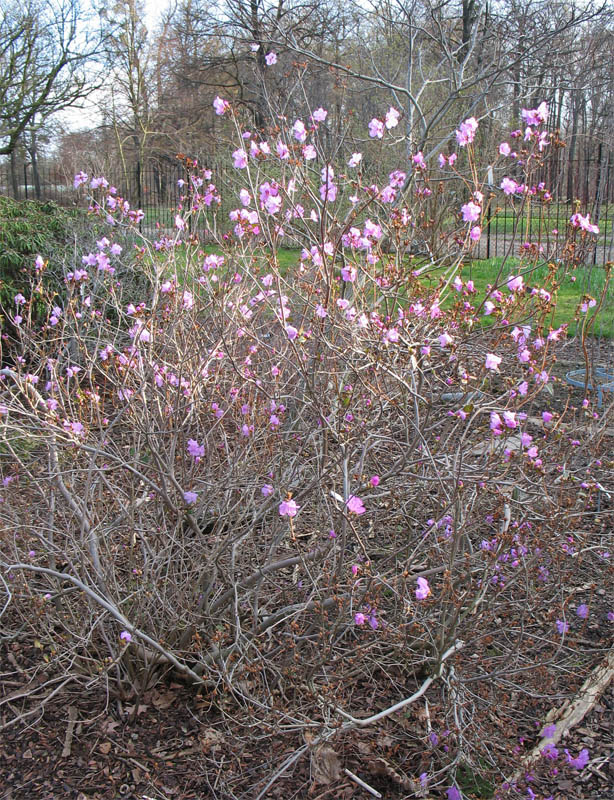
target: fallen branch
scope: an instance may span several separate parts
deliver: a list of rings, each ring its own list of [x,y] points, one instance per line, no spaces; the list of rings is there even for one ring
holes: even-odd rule
[[[605,658],[593,671],[588,677],[574,698],[567,700],[561,707],[551,710],[546,717],[545,725],[554,725],[554,729],[551,735],[543,738],[531,751],[522,758],[519,766],[511,779],[512,783],[518,781],[531,766],[542,756],[542,752],[545,748],[554,746],[574,727],[579,724],[592,709],[599,698],[607,688],[614,677],[614,646]]]

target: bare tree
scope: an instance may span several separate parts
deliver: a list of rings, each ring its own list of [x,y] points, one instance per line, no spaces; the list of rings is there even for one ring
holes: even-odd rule
[[[89,33],[85,30],[85,16],[77,0],[28,0],[24,3],[2,0],[0,7],[0,155],[9,155],[14,151],[24,131],[44,124],[51,114],[75,105],[93,89],[95,84],[86,68],[88,62],[98,54],[101,42],[99,33],[90,26]]]

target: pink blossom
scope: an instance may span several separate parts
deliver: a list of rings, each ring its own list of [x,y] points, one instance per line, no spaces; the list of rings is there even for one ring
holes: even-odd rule
[[[121,632],[119,637],[122,641],[126,642],[126,644],[130,642],[132,638],[131,634],[127,631],[125,630]]]
[[[352,494],[348,499],[346,503],[346,508],[349,513],[354,513],[357,515],[362,515],[366,510],[364,506],[363,501],[358,497]]]
[[[183,495],[184,501],[189,505],[195,503],[198,498],[198,494],[195,492],[191,491],[187,491],[183,493]]]
[[[418,151],[413,157],[412,160],[415,165],[417,169],[426,169],[427,167],[422,151]]]
[[[221,116],[225,114],[230,107],[230,103],[223,99],[218,96],[216,96],[213,102],[213,106],[216,114]]]
[[[75,189],[84,184],[88,182],[88,176],[85,172],[81,171],[74,176],[74,187]]]
[[[291,325],[287,325],[286,328],[286,333],[288,337],[291,341],[293,341],[297,338],[298,334],[298,330],[293,326]]]
[[[326,120],[328,112],[321,107],[314,111],[312,115],[312,119],[317,122],[323,122]]]
[[[269,497],[272,493],[273,495],[274,490],[273,486],[269,484],[264,484],[261,489],[261,492],[264,497]]]
[[[485,365],[486,369],[497,371],[500,364],[502,360],[502,358],[494,354],[489,353],[486,357]]]
[[[447,346],[452,343],[453,339],[447,332],[445,332],[439,336],[438,339],[440,346],[443,348]]]
[[[471,222],[476,221],[480,218],[481,212],[480,206],[471,201],[469,203],[465,204],[461,207],[461,210],[464,222]]]
[[[543,411],[542,414],[542,418],[544,423],[548,423],[549,422],[553,419],[553,415],[552,413],[547,411]]]
[[[423,600],[427,598],[431,592],[429,584],[426,578],[422,577],[417,577],[417,588],[415,592],[416,599]]]
[[[238,169],[244,169],[247,165],[247,154],[245,150],[241,148],[239,148],[232,153],[233,162],[233,166]]]
[[[310,144],[303,147],[303,156],[306,161],[313,160],[317,157],[317,151],[313,145]]]
[[[524,284],[522,276],[509,276],[506,284],[509,291],[512,292],[522,291]]]
[[[564,750],[566,756],[567,762],[570,766],[576,769],[580,770],[587,766],[589,759],[589,753],[588,749],[584,748],[581,750],[577,757],[573,758],[566,747]]]
[[[398,110],[391,106],[385,116],[385,127],[389,130],[397,126],[400,118],[400,114]]]
[[[292,130],[294,136],[297,141],[301,143],[305,142],[307,136],[307,132],[304,124],[301,120],[297,120],[294,124]]]
[[[355,267],[349,266],[351,267],[343,267],[341,270],[341,274],[343,281],[348,282],[352,282],[356,281],[357,271]]]
[[[598,226],[590,222],[590,213],[584,216],[579,213],[574,213],[570,219],[570,224],[574,227],[578,227],[590,233],[599,234],[599,230]]]
[[[267,65],[268,66],[272,66],[277,63],[278,58],[276,53],[274,52],[270,52],[265,55],[265,61]]]
[[[349,161],[348,162],[348,166],[352,168],[358,167],[361,162],[363,157],[362,153],[353,153]]]
[[[288,160],[290,152],[288,147],[283,141],[278,141],[276,145],[276,150],[278,155],[281,160]]]
[[[282,516],[295,517],[297,514],[300,508],[297,504],[293,499],[288,499],[283,501],[279,505],[279,515]]]
[[[360,626],[364,624],[366,621],[366,617],[363,613],[359,612],[357,612],[354,617],[355,624]]]
[[[506,176],[501,182],[500,187],[505,195],[511,195],[518,191],[519,187],[516,181]]]
[[[384,132],[384,123],[380,120],[374,117],[369,123],[368,127],[369,131],[370,138],[383,138]]]
[[[336,185],[332,183],[328,182],[320,187],[320,195],[323,202],[334,202],[336,198],[338,189]]]
[[[522,109],[521,116],[528,126],[538,126],[547,120],[548,114],[548,105],[543,101],[536,109]]]
[[[193,439],[189,439],[187,445],[187,450],[190,455],[195,458],[199,458],[204,457],[205,449],[204,444],[200,445],[197,441]]]
[[[470,238],[474,241],[479,241],[481,237],[481,233],[482,233],[481,229],[479,226],[475,226],[471,228],[470,233]]]
[[[456,132],[456,138],[459,145],[464,147],[465,146],[473,141],[478,128],[478,122],[473,116],[463,121]]]
[[[373,475],[370,480],[370,483],[372,487],[376,487],[379,485],[380,481],[380,477],[377,475]]]
[[[511,151],[510,145],[506,142],[502,142],[499,146],[499,154],[506,157],[510,155]]]

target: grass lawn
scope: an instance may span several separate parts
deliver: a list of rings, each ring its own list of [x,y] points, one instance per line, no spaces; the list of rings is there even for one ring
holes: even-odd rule
[[[565,276],[558,291],[556,309],[551,323],[554,328],[568,322],[570,335],[576,334],[578,324],[575,318],[580,299],[586,294],[599,299],[606,280],[605,267],[589,265],[577,269],[574,274]],[[502,269],[503,258],[493,258],[467,262],[459,272],[465,281],[472,280],[477,291],[472,304],[477,305],[486,298],[487,286],[496,284],[506,291],[505,284],[509,274],[514,274],[518,264],[518,259],[508,259]],[[590,333],[596,336],[614,339],[614,276],[608,287],[601,309],[590,326]],[[171,270],[176,274],[181,282],[185,281],[187,271],[201,273],[194,260],[191,265],[185,262],[185,250],[179,249],[170,265]],[[282,276],[288,273],[297,263],[301,252],[297,249],[281,249],[277,253],[278,266]],[[548,271],[547,266],[541,266],[523,276],[526,284],[539,286],[545,280]],[[424,284],[435,289],[445,271],[443,267],[424,272],[423,278]],[[580,314],[580,324],[590,321],[594,314],[593,308],[588,315]],[[266,251],[255,251],[252,257],[256,261],[266,257]],[[221,252],[213,244],[202,248],[207,253]],[[444,306],[453,302],[457,294],[452,291]],[[419,265],[414,261],[414,269]]]

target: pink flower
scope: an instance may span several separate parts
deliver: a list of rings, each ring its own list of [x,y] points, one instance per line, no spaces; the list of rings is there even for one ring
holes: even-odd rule
[[[379,485],[380,481],[380,477],[377,475],[373,475],[370,480],[370,483],[372,487],[376,487]]]
[[[489,353],[486,357],[485,365],[486,369],[497,371],[502,360],[502,358],[494,354]]]
[[[131,641],[132,637],[130,633],[125,630],[120,633],[119,639],[127,643]]]
[[[522,291],[524,287],[523,278],[520,276],[509,276],[507,282],[507,287],[510,292]]]
[[[361,153],[353,153],[348,163],[348,167],[354,168],[358,167],[361,162],[363,157]]]
[[[553,415],[552,413],[547,411],[543,411],[542,414],[542,418],[544,423],[548,423],[549,422],[553,419]]]
[[[528,126],[538,126],[547,120],[548,114],[548,105],[543,101],[536,109],[522,109],[521,116]]]
[[[88,176],[85,172],[81,171],[74,176],[74,187],[75,189],[84,184],[88,182]]]
[[[358,515],[364,514],[366,510],[361,499],[355,495],[351,495],[348,499],[346,503],[346,507],[349,512]]]
[[[230,103],[223,99],[218,96],[217,95],[213,102],[213,106],[216,114],[220,116],[225,114],[225,113],[230,107]]]
[[[397,126],[400,118],[400,113],[394,107],[390,107],[388,111],[385,116],[385,127],[389,130]]]
[[[321,107],[314,111],[312,115],[312,119],[317,122],[325,122],[328,112]]]
[[[195,503],[198,498],[198,494],[192,491],[188,491],[183,493],[183,497],[185,502],[189,505]]]
[[[272,66],[277,63],[278,58],[276,53],[274,52],[270,52],[265,55],[265,61],[267,65],[268,66]]]
[[[589,752],[587,748],[582,749],[576,758],[572,758],[567,748],[566,747],[564,751],[567,759],[567,763],[574,768],[580,770],[587,766],[589,759]]]
[[[276,149],[278,156],[281,160],[288,160],[290,152],[288,147],[283,141],[278,141],[276,145]]]
[[[307,136],[307,132],[304,124],[301,120],[297,120],[294,124],[292,130],[293,134],[295,138],[298,142],[302,143],[306,140]]]
[[[470,117],[461,124],[456,132],[456,137],[457,141],[460,146],[465,146],[473,141],[478,128],[478,123],[475,117]]]
[[[380,120],[374,117],[369,123],[368,127],[369,131],[370,138],[383,138],[384,132],[384,123]]]
[[[268,497],[272,494],[274,490],[273,486],[269,484],[266,484],[261,488],[261,492],[264,497]]]
[[[461,210],[464,222],[471,222],[476,221],[480,218],[481,212],[480,206],[476,204],[471,201],[461,207]]]
[[[576,612],[577,616],[585,620],[588,616],[589,612],[588,606],[585,604],[581,604],[577,606]]]
[[[562,635],[568,632],[569,630],[569,624],[565,621],[560,620],[556,620],[556,625],[558,632]]]
[[[291,325],[287,325],[286,328],[286,333],[288,337],[291,341],[293,341],[297,338],[298,334],[298,330],[293,326]]]
[[[245,150],[240,148],[232,153],[233,162],[233,166],[238,169],[244,169],[247,165],[247,154]]]
[[[476,242],[480,240],[481,236],[481,229],[479,226],[475,226],[471,228],[470,235],[471,240],[476,241]]]
[[[497,412],[491,412],[490,417],[490,429],[493,431],[494,435],[500,435],[502,432],[502,422],[501,418]]]
[[[364,624],[366,620],[366,616],[362,613],[361,612],[357,612],[354,617],[355,624],[360,626]]]
[[[509,196],[515,193],[519,189],[519,185],[512,179],[506,176],[501,182],[500,187],[504,193]]]
[[[296,516],[300,508],[294,500],[289,499],[282,501],[279,505],[279,512],[280,516],[287,516],[292,518]]]
[[[415,592],[416,599],[423,600],[427,598],[431,592],[429,584],[426,578],[422,577],[417,577],[417,588]]]
[[[338,190],[336,185],[332,183],[328,182],[320,187],[320,195],[323,202],[334,202],[336,198]]]
[[[447,332],[445,332],[439,336],[438,339],[440,346],[443,348],[447,346],[452,343],[453,339]]]
[[[187,450],[190,455],[195,458],[199,458],[204,457],[205,451],[204,444],[200,446],[197,441],[193,439],[189,439],[187,445]]]
[[[506,157],[510,155],[511,151],[510,145],[506,142],[502,142],[499,146],[499,154]]]
[[[413,156],[412,160],[415,165],[417,169],[426,169],[427,166],[423,154],[421,150]]]
[[[342,267],[341,274],[343,281],[348,282],[352,282],[356,281],[357,271],[355,267]]]

